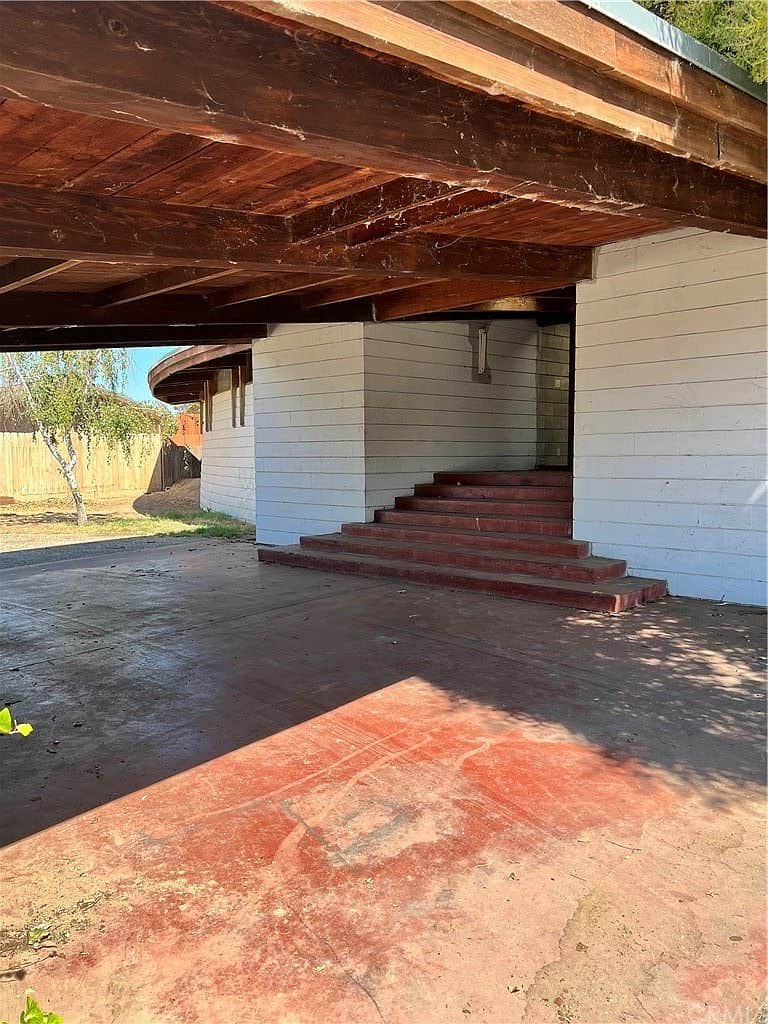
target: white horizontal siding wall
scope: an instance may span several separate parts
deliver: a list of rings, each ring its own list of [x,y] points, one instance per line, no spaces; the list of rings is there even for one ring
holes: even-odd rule
[[[251,523],[255,522],[253,428],[253,388],[250,384],[246,386],[246,421],[244,426],[232,427],[231,406],[231,392],[227,390],[216,393],[213,397],[212,429],[203,434],[203,454],[201,468],[200,502],[202,508],[221,512]]]
[[[766,601],[766,244],[752,238],[686,229],[601,247],[598,252],[594,280],[577,286],[574,536],[592,541],[595,554],[627,558],[632,573],[667,578],[672,594],[760,604]]]
[[[467,322],[439,322],[365,324],[365,429],[366,513],[370,519],[375,508],[392,505],[396,496],[408,493],[416,483],[431,482],[433,472],[443,470],[506,469],[529,468],[536,463],[536,385],[537,329],[534,321],[494,321],[489,331],[488,356],[491,382],[473,381],[474,356]]]
[[[363,385],[363,330],[361,323],[274,326],[268,338],[254,342],[253,354],[257,540],[271,544],[294,544],[302,534],[313,535],[337,531],[343,522],[364,520],[365,479]]]

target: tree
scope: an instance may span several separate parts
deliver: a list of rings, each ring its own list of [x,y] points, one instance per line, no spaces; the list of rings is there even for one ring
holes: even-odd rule
[[[74,503],[78,526],[88,522],[84,501],[75,472],[78,460],[74,439],[78,438],[89,448],[94,441],[103,441],[110,451],[118,451],[129,461],[133,439],[139,435],[161,431],[167,434],[172,433],[174,418],[169,414],[131,401],[119,393],[125,384],[130,363],[126,349],[95,349],[84,351],[25,352],[4,354],[7,380],[19,405],[48,449],[67,483]]]
[[[768,3],[764,0],[640,0],[642,5],[688,34],[714,49],[746,70],[757,83],[765,82],[768,75]]]

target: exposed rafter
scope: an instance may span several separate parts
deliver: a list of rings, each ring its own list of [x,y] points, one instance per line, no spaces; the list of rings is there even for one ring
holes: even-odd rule
[[[0,330],[0,351],[80,349],[89,349],[113,346],[124,347],[139,347],[149,345],[192,345],[202,343],[221,343],[232,340],[249,344],[252,339],[265,336],[266,328],[264,324],[247,324],[206,326],[190,325],[182,327],[170,327],[161,324],[155,325],[80,327],[58,327],[17,330]]]
[[[358,166],[568,204],[582,209],[664,219],[668,222],[765,236],[765,193],[759,184],[631,141],[610,136],[430,77],[412,68],[376,62],[335,39],[316,38],[309,48],[285,28],[214,5],[145,3],[0,4],[0,87],[37,102],[248,146],[265,147],[326,160],[341,160]],[[216,83],[214,101],[200,87],[200,82]],[[37,16],[45,34],[29,31],[29,21]]]
[[[243,303],[304,290],[317,284],[345,279],[336,275],[284,274],[264,278],[260,278],[252,282],[219,292],[212,297],[212,304],[216,307],[220,307],[236,305]]]
[[[278,218],[178,206],[114,197],[102,198],[3,185],[0,189],[0,217],[4,217],[0,253],[49,258],[60,257],[98,262],[177,263],[194,260],[196,268],[321,272],[327,270],[376,276],[399,274],[433,277],[519,277],[525,274],[568,276],[574,281],[590,275],[591,251],[577,247],[540,246],[471,238],[458,240],[422,234],[350,247],[335,243],[332,237],[296,245],[289,242],[287,225]]]
[[[233,270],[185,268],[171,268],[107,289],[95,296],[94,305],[103,307],[116,306],[149,298],[161,294],[166,294],[192,284],[199,284],[220,279],[232,275]]]
[[[383,294],[403,288],[403,277],[389,277],[387,278],[373,278],[354,280],[348,280],[315,288],[301,297],[301,303],[304,309],[315,309],[326,306],[355,299],[361,299]]]
[[[14,260],[4,266],[0,267],[0,294],[11,292],[69,269],[78,265],[78,260],[64,260],[29,258],[23,258]]]
[[[374,320],[383,321],[418,316],[439,310],[461,309],[482,302],[554,289],[568,282],[527,279],[523,281],[510,281],[503,284],[490,282],[458,282],[444,281],[409,288],[382,296],[374,301]]]
[[[455,194],[460,191],[442,183],[409,178],[400,178],[382,185],[356,193],[328,204],[296,214],[290,218],[291,236],[296,241],[311,239],[353,228],[386,217],[404,213],[423,204]]]
[[[583,125],[642,142],[674,155],[690,157],[715,167],[726,167],[760,180],[764,176],[765,162],[757,148],[757,138],[722,145],[713,103],[704,113],[686,101],[685,89],[669,85],[684,75],[688,83],[700,85],[696,69],[683,68],[667,55],[658,56],[644,41],[635,42],[633,60],[624,61],[630,81],[601,77],[578,59],[567,66],[560,56],[546,45],[547,36],[567,37],[560,23],[579,24],[577,47],[591,49],[584,14],[569,11],[566,4],[556,2],[464,4],[464,11],[441,0],[399,0],[393,3],[360,0],[247,0],[226,6],[255,9],[334,35],[414,64],[449,81],[498,96],[503,95]],[[661,66],[656,73],[668,92],[642,95],[631,80],[633,66],[654,61]],[[762,133],[764,115],[757,100],[741,95],[737,109],[753,130]],[[615,29],[591,21],[595,36],[602,36],[604,62],[610,62],[611,45],[614,65],[620,66]],[[532,19],[541,25],[538,39],[529,29]],[[523,39],[516,35],[517,15],[523,23]],[[532,17],[525,9],[538,8]],[[497,12],[497,25],[489,16]],[[478,23],[475,13],[486,18]],[[736,126],[736,134],[746,134]]]

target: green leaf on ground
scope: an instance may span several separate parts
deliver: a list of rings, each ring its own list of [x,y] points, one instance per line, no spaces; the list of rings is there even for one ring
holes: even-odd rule
[[[31,996],[27,996],[26,1008],[22,1012],[19,1019],[20,1024],[63,1024],[61,1016],[55,1013],[43,1011],[35,999]]]

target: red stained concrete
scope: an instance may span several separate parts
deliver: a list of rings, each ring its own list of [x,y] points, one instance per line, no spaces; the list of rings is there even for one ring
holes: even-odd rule
[[[37,725],[29,741],[3,741],[0,1019],[14,1019],[27,987],[69,1024],[468,1022],[543,1024],[641,1022],[692,1024],[755,1020],[765,975],[762,650],[765,617],[755,611],[673,599],[616,618],[454,592],[261,565],[249,544],[177,541],[126,545],[126,551],[6,571],[2,580],[4,681],[20,715]],[[38,949],[27,946],[25,930],[40,924],[51,931]]]

